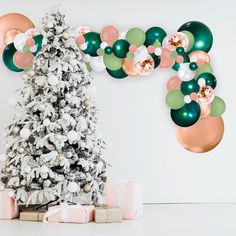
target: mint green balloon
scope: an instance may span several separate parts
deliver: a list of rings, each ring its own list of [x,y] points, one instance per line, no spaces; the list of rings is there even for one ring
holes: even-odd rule
[[[109,54],[105,54],[103,57],[103,61],[106,67],[110,70],[119,70],[122,66],[122,59],[121,59],[117,57],[113,54],[107,55]]]
[[[211,116],[217,117],[218,116],[222,115],[225,111],[226,107],[225,103],[223,99],[217,96],[215,96],[215,97],[211,104]]]
[[[196,71],[195,79],[197,79],[200,74],[208,72],[209,73],[213,73],[213,69],[211,65],[209,63],[205,62],[205,64],[203,66],[199,67],[198,68]]]
[[[133,44],[138,47],[139,47],[144,44],[145,40],[146,40],[146,36],[144,31],[142,29],[135,27],[133,28],[132,28],[127,32],[126,37],[125,37],[127,41],[131,44]]]
[[[175,110],[179,109],[185,105],[184,98],[184,96],[180,90],[173,90],[169,92],[166,97],[166,103],[170,108]]]

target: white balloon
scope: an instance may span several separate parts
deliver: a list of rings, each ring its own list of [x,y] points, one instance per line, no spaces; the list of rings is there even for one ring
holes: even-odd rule
[[[137,49],[136,53],[135,51],[134,60],[136,62],[138,62],[146,60],[149,55],[149,54],[146,47],[143,45],[138,48]]]
[[[195,77],[196,73],[196,72],[191,70],[189,67],[189,64],[191,63],[184,63],[180,65],[178,72],[178,77],[183,81],[189,81],[193,79]]]
[[[18,33],[14,39],[14,44],[15,48],[19,51],[23,51],[23,47],[24,47],[28,38],[28,36],[24,33],[19,33],[19,35]]]
[[[92,57],[90,58],[90,62],[89,62],[91,67],[93,71],[99,72],[105,70],[106,67],[103,61],[103,57],[101,56],[97,56],[99,57]]]

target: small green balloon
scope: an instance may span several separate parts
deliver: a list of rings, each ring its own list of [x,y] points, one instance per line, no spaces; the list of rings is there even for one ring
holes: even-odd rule
[[[123,70],[121,67],[119,70],[109,70],[108,68],[106,69],[109,74],[110,75],[115,78],[118,79],[122,79],[128,76]]]
[[[213,73],[213,69],[211,65],[209,63],[205,62],[203,66],[199,67],[198,68],[196,71],[195,79],[196,78],[197,79],[200,74],[208,72],[209,73]]]
[[[162,43],[161,45],[161,42],[157,41],[152,45],[156,48],[161,47]]]
[[[30,51],[29,47],[25,45],[23,48],[23,52],[25,53],[29,53]]]
[[[97,51],[100,47],[101,41],[100,34],[96,32],[89,32],[84,35],[85,41],[85,42],[87,45],[87,49],[82,51],[86,54],[88,54],[93,57],[98,56],[97,53]]]
[[[146,46],[153,45],[157,40],[160,44],[161,47],[161,45],[163,40],[167,35],[166,33],[162,28],[158,27],[151,27],[151,28],[147,30],[145,34],[146,34],[146,39],[144,45]]]
[[[226,105],[223,99],[217,96],[215,96],[215,97],[211,104],[211,114],[210,112],[211,116],[212,116],[216,117],[221,115],[225,112],[226,106]]]
[[[38,52],[42,49],[43,35],[39,34],[40,35],[36,35],[34,38],[36,48],[37,46],[37,51],[33,53],[31,53],[35,56],[36,56]]]
[[[134,53],[130,52],[129,51],[126,55],[126,58],[129,59],[133,59],[134,57]]]
[[[113,48],[111,46],[107,46],[104,50],[105,54],[110,55],[113,53]]]
[[[205,84],[208,86],[212,87],[214,89],[216,87],[217,83],[217,81],[214,75],[210,73],[203,73],[199,75],[197,79],[198,81],[200,78],[205,80]]]
[[[188,127],[194,125],[198,120],[200,116],[201,111],[200,106],[197,102],[193,101],[191,103],[187,104],[186,104],[181,108],[177,110],[175,110],[171,109],[171,117],[175,124],[182,127]]]
[[[178,31],[188,31],[192,33],[194,37],[194,42],[193,46],[189,51],[188,53],[190,53],[194,51],[201,50],[207,52],[211,49],[213,42],[213,37],[211,32],[209,28],[204,24],[200,22],[196,21],[192,21],[184,24],[180,27]]]
[[[133,44],[137,46],[135,47],[140,47],[145,42],[146,38],[146,36],[143,30],[139,28],[135,27],[133,28],[132,28],[127,32],[126,37],[125,37],[127,41],[131,44]]]
[[[184,101],[184,96],[181,92],[180,90],[173,90],[169,92],[166,97],[166,104],[172,109],[179,109],[184,106],[185,102]]]
[[[154,54],[156,53],[150,53],[150,56],[153,58],[154,62],[154,68],[157,68],[159,66],[161,59],[161,57],[156,55]]]
[[[117,57],[113,54],[109,55],[105,54],[103,57],[103,61],[106,67],[110,70],[119,70],[122,66],[122,59],[121,59]]]
[[[21,69],[15,66],[14,61],[13,63],[13,58],[16,51],[17,51],[15,47],[14,48],[14,43],[10,43],[12,44],[7,45],[4,50],[2,55],[4,64],[6,65],[8,69],[11,69],[9,70],[16,72],[20,72],[24,70],[22,69]]]
[[[120,39],[116,41],[113,46],[113,51],[116,56],[120,58],[125,58],[127,53],[129,50],[130,43],[126,40],[122,39]]]
[[[197,70],[198,67],[196,62],[191,62],[189,66],[189,68],[193,71]]]
[[[99,56],[103,56],[104,54],[104,50],[101,48],[100,47],[97,51],[97,55]]]
[[[194,37],[192,33],[188,31],[180,31],[186,35],[189,41],[189,43],[188,47],[186,51],[187,52],[193,47],[194,43]]]
[[[183,81],[181,84],[180,89],[181,87],[181,92],[185,95],[190,95],[192,93],[198,93],[200,88],[200,87],[195,79],[193,79],[189,81]]]

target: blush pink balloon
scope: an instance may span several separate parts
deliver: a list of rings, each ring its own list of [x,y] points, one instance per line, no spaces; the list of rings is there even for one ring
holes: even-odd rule
[[[119,37],[119,33],[117,29],[113,26],[111,25],[107,25],[109,26],[106,26],[102,29],[100,34],[101,38],[102,41],[107,43],[110,46],[112,46],[114,43]]]
[[[26,44],[29,48],[34,46],[35,44],[35,42],[33,38],[28,38],[26,42]]]
[[[196,50],[198,51],[195,51],[189,54],[190,61],[192,58],[196,58],[197,59],[196,63],[198,64],[202,64],[203,62],[203,65],[206,61],[206,63],[210,63],[210,55],[209,57],[208,53],[205,52],[200,50]]]
[[[179,78],[178,76],[175,76],[171,77],[167,83],[167,90],[169,91],[177,89],[179,90],[180,88],[180,86],[182,82]]]
[[[171,52],[170,50],[166,48],[162,48],[161,58],[159,66],[161,68],[168,68],[172,67],[175,61],[171,56]]]
[[[33,54],[29,53],[25,53],[20,51],[18,51],[14,54],[13,59],[13,61],[15,65],[19,68],[24,69],[30,67],[32,63],[34,58]]]
[[[201,104],[200,107],[201,109],[200,118],[203,119],[209,116],[211,112],[211,104]]]

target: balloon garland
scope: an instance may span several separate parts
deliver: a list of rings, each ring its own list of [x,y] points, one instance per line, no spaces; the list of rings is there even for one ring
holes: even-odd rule
[[[156,26],[149,29],[145,32],[140,28],[134,27],[127,31],[120,34],[114,26],[109,25],[103,28],[100,33],[91,31],[89,27],[82,26],[77,29],[75,33],[76,43],[83,53],[85,62],[90,70],[95,71],[101,71],[106,70],[111,77],[118,79],[123,79],[129,76],[144,76],[148,75],[156,68],[172,68],[177,74],[169,79],[167,83],[167,90],[166,103],[170,108],[170,115],[173,121],[176,125],[176,133],[177,139],[184,148],[193,152],[204,152],[209,151],[218,145],[223,136],[224,126],[223,120],[221,116],[224,112],[226,108],[225,103],[222,98],[215,95],[215,90],[217,83],[210,61],[210,57],[208,53],[212,46],[213,38],[211,31],[205,24],[197,21],[193,21],[183,24],[175,33],[168,35],[164,29]],[[37,29],[30,27],[33,25],[27,17],[20,15],[8,14],[0,18],[0,33],[6,41],[0,43],[1,48],[5,44],[2,56],[5,65],[12,71],[19,72],[29,69],[33,61],[34,57],[41,49],[43,41],[43,37]],[[20,29],[13,27],[14,17],[21,20],[26,23],[23,28],[25,32]],[[10,28],[6,25],[10,18]]]

